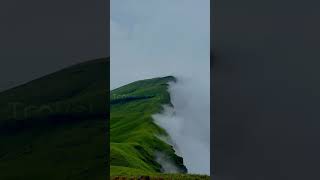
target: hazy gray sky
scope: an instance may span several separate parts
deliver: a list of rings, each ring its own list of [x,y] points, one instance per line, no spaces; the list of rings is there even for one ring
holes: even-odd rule
[[[172,116],[166,112],[162,115],[155,116],[155,121],[159,123],[169,134],[173,140],[178,145],[185,163],[190,173],[204,173],[209,174],[210,170],[210,21],[210,11],[209,0],[141,0],[137,1],[127,0],[111,0],[111,47],[110,51],[111,55],[111,90],[131,82],[137,80],[161,76],[173,75],[178,78],[178,83],[170,86],[170,91],[176,115]]]
[[[127,0],[112,0],[111,3],[111,64],[111,89],[136,80],[141,79],[158,76],[174,75],[195,76],[202,75],[204,81],[209,82],[209,66],[210,30],[209,25],[210,13],[209,0],[141,0],[137,1]]]

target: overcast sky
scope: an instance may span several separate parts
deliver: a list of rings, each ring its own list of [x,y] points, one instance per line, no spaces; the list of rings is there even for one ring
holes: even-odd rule
[[[136,80],[159,76],[173,75],[198,76],[201,74],[202,80],[209,83],[209,55],[210,25],[209,21],[210,17],[210,13],[209,0],[141,0],[137,1],[127,0],[112,0],[111,3],[111,62],[111,87],[112,89]]]
[[[176,115],[172,116],[166,112],[162,115],[156,116],[155,121],[159,123],[169,134],[178,146],[185,163],[190,173],[202,173],[209,174],[210,170],[210,11],[209,0],[141,0],[137,1],[127,0],[111,0],[111,52],[111,90],[134,81],[149,78],[162,76],[173,75],[178,78],[178,84],[170,86],[170,91]]]

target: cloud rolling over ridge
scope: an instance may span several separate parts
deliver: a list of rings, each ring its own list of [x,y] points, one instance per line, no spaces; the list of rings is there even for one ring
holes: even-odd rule
[[[113,89],[137,80],[172,75],[178,77],[178,83],[170,85],[170,91],[176,114],[176,118],[180,118],[182,123],[178,122],[171,122],[176,124],[167,125],[172,127],[176,126],[180,128],[179,134],[173,134],[172,138],[179,147],[183,157],[190,172],[195,173],[209,173],[210,168],[209,164],[210,154],[210,116],[210,104],[209,100],[210,94],[210,53],[210,27],[209,19],[210,15],[209,0],[202,0],[198,1],[190,0],[141,0],[137,1],[127,0],[111,0],[111,88]],[[195,152],[199,152],[196,156],[191,153]]]

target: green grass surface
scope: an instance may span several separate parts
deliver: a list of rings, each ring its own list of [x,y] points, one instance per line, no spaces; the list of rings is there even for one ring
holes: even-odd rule
[[[167,136],[165,130],[161,128],[153,122],[152,115],[161,112],[162,108],[162,105],[167,104],[171,105],[170,96],[167,90],[169,81],[175,81],[174,77],[168,76],[168,77],[149,79],[135,82],[111,91],[111,107],[110,130],[111,152],[110,156],[111,170],[111,176],[128,175],[134,175],[155,174],[163,172],[161,165],[156,160],[155,154],[158,152],[164,153],[168,158],[180,171],[182,173],[186,172],[186,168],[183,164],[183,159],[175,154],[173,147],[157,137],[162,136]]]
[[[153,174],[153,175],[135,176],[119,176],[111,177],[111,180],[210,180],[210,177],[208,176],[202,175],[184,174]]]
[[[108,94],[109,88],[109,60],[106,58],[86,62],[73,66],[35,80],[4,92],[0,93],[0,180],[65,180],[69,179],[76,180],[83,180],[106,179],[108,172],[106,161],[107,157],[107,129],[108,131],[107,120],[109,107],[107,103],[109,98]],[[16,104],[15,108],[12,104]]]

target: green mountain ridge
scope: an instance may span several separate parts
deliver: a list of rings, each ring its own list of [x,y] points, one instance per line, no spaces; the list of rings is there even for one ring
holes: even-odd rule
[[[169,82],[177,80],[171,76],[138,81],[116,89],[110,92],[109,87],[109,75],[110,63],[109,58],[102,58],[78,64],[61,70],[0,93],[0,180],[68,180],[93,180],[108,179],[109,171],[112,177],[139,177],[143,175],[153,177],[159,177],[163,179],[209,179],[208,176],[201,176],[186,174],[187,170],[183,163],[183,159],[175,154],[174,148],[162,139],[168,136],[165,130],[155,124],[152,119],[151,115],[162,111],[162,104],[171,104],[170,95],[167,90]],[[168,174],[163,173],[165,169],[157,157],[158,153],[165,158],[161,160],[174,164],[180,173]],[[107,167],[108,154],[110,157],[110,168]],[[110,152],[108,149],[110,140]]]
[[[107,143],[106,139],[108,127],[106,122],[109,114],[109,108],[108,104],[109,98],[108,94],[109,88],[109,58],[101,58],[72,66],[14,88],[5,91],[0,93],[0,180],[44,180],[70,179],[79,180],[106,179],[108,168],[106,167],[107,151]]]
[[[166,77],[156,78],[137,81],[111,91],[110,100],[111,104],[110,127],[110,140],[111,144],[110,163],[111,176],[120,176],[141,175],[159,173],[165,173],[163,165],[157,160],[157,154],[161,153],[164,158],[163,161],[170,163],[176,167],[177,173],[186,173],[187,169],[183,163],[183,158],[176,155],[174,148],[158,136],[168,137],[167,132],[153,122],[152,115],[161,112],[163,109],[163,105],[172,105],[169,92],[168,91],[169,82],[175,82],[176,78],[172,76],[168,76]]]
[[[106,93],[108,89],[107,79],[108,73],[106,69],[108,60],[106,59],[97,59],[72,66],[17,87],[0,93],[0,128],[1,132],[17,128],[19,124],[32,125],[42,123],[44,123],[44,119],[52,120],[52,117],[74,119],[92,116],[107,116],[106,103]],[[40,122],[36,120],[40,118]]]

